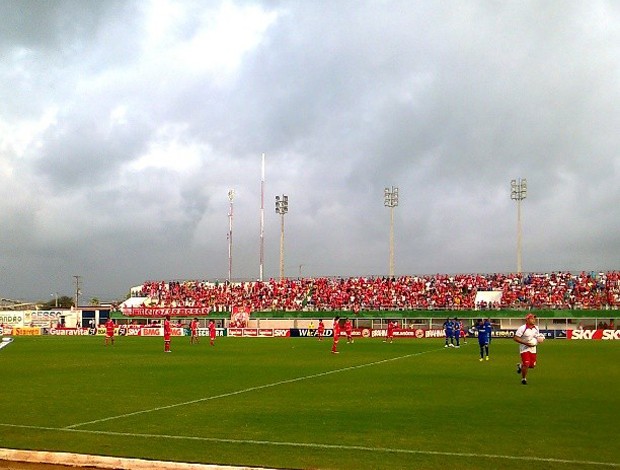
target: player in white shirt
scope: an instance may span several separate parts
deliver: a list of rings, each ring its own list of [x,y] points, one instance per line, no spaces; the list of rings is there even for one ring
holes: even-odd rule
[[[534,368],[536,364],[538,338],[540,333],[536,324],[536,316],[532,314],[529,314],[525,316],[526,323],[517,329],[513,340],[520,344],[519,346],[521,361],[517,366],[517,373],[521,375],[521,382],[523,385],[527,385],[527,376],[528,370]]]

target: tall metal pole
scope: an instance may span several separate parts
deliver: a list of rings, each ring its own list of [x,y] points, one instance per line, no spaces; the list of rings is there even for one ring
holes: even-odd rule
[[[389,271],[389,276],[393,277],[395,272],[394,265],[394,209],[398,204],[398,187],[393,186],[390,188],[385,187],[384,194],[384,205],[390,209],[390,232]]]
[[[527,180],[519,178],[511,180],[511,199],[517,201],[517,273],[522,273],[522,239],[521,216],[521,201],[525,199],[527,195]]]
[[[390,206],[390,249],[389,270],[389,275],[394,277],[394,206]]]
[[[284,217],[288,210],[288,197],[286,194],[281,196],[276,196],[275,209],[277,214],[281,215],[280,245],[280,280],[284,279]]]
[[[77,309],[79,305],[79,296],[81,295],[80,284],[81,276],[79,275],[74,275],[73,277],[75,280],[75,308]]]
[[[282,213],[281,216],[281,220],[280,241],[280,280],[284,279],[284,213]]]
[[[264,264],[264,198],[265,176],[265,155],[263,152],[262,156],[261,179],[261,191],[260,214],[260,242],[259,265],[259,280],[263,282]]]
[[[228,196],[230,204],[229,209],[229,220],[228,243],[228,280],[230,284],[232,277],[232,260],[233,238],[233,204],[235,193],[234,189],[230,189],[228,192]]]

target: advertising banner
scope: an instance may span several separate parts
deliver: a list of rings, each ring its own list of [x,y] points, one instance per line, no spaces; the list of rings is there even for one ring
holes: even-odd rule
[[[28,311],[24,312],[24,325],[43,327],[47,327],[56,325],[60,320],[62,315],[61,311],[38,311]]]
[[[395,329],[393,334],[394,338],[408,338],[412,339],[433,338],[445,338],[445,331],[442,329],[399,329]],[[371,333],[372,337],[387,337],[387,329],[373,329]]]
[[[304,328],[291,328],[289,333],[290,337],[317,337],[318,335],[316,328],[312,329]],[[353,328],[351,335],[354,338],[369,338],[372,334],[372,330],[369,328]],[[333,337],[333,329],[325,329],[322,337]],[[346,333],[341,329],[341,338],[346,337]]]
[[[289,329],[256,328],[228,328],[226,332],[227,336],[232,337],[287,337],[291,334]]]
[[[620,340],[620,330],[603,329],[591,330],[580,329],[576,330],[567,330],[567,338],[571,340]]]
[[[57,336],[82,336],[89,335],[89,328],[49,328],[49,334]]]
[[[20,311],[10,312],[0,312],[0,325],[9,326],[24,326],[24,312]]]
[[[163,318],[168,315],[172,317],[202,317],[210,315],[210,307],[174,307],[170,308],[150,307],[123,307],[121,310],[122,314],[126,316]]]
[[[14,327],[12,333],[15,336],[37,336],[42,334],[41,332],[41,328],[37,327]]]

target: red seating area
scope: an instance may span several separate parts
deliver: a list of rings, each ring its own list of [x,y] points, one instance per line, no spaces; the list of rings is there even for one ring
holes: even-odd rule
[[[233,306],[249,306],[254,311],[323,311],[346,310],[355,312],[363,310],[470,310],[475,308],[528,309],[595,309],[618,308],[620,304],[620,272],[613,271],[604,273],[585,273],[574,274],[565,272],[516,274],[475,274],[408,276],[395,277],[305,278],[234,283],[202,281],[147,281],[142,285],[140,295],[148,298],[145,305],[156,307],[210,307],[216,311],[227,310]],[[502,290],[501,304],[497,305],[475,304],[477,291]]]

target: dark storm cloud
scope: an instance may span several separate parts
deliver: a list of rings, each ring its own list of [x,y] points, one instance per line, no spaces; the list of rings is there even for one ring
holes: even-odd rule
[[[0,15],[3,19],[0,28],[0,47],[6,49],[21,48],[33,48],[51,50],[61,49],[74,42],[88,39],[98,28],[106,13],[110,9],[117,8],[123,2],[115,1],[104,1],[61,0],[55,1],[37,0],[33,1],[13,0],[4,0],[0,5]]]
[[[274,211],[274,195],[288,194],[291,209],[286,218],[286,273],[290,275],[382,275],[388,270],[389,211],[383,206],[383,187],[399,186],[401,197],[395,212],[397,274],[508,271],[515,270],[516,208],[508,193],[511,178],[527,177],[530,192],[523,204],[524,269],[529,271],[618,269],[620,246],[618,129],[619,125],[620,12],[615,3],[570,1],[559,5],[491,2],[235,2],[202,4],[198,2],[28,2],[0,3],[1,79],[8,85],[0,91],[0,172],[4,179],[0,210],[8,228],[1,231],[3,270],[11,276],[0,289],[5,296],[33,297],[71,288],[71,275],[81,274],[92,297],[114,297],[146,279],[225,278],[227,270],[228,189],[235,188],[234,277],[256,278],[258,270],[261,152],[267,153],[265,276],[277,276],[280,220]]]

